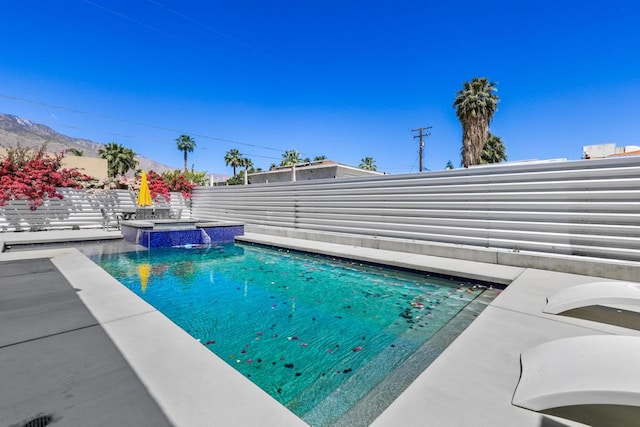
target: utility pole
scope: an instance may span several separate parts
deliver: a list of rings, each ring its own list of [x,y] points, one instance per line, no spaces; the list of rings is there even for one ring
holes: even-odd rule
[[[419,135],[416,135],[412,138],[419,138],[419,171],[422,172],[423,170],[423,160],[424,142],[424,138],[429,137],[431,133],[430,132],[432,125],[427,127],[421,127],[417,129],[412,129],[412,132],[418,132],[419,130]]]

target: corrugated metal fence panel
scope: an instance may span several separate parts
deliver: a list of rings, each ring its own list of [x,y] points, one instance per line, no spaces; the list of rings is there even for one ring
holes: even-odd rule
[[[164,198],[158,197],[155,201],[156,206],[168,208],[170,209],[170,214],[171,218],[178,219],[187,219],[191,218],[190,204],[190,200],[184,198],[181,192],[170,192],[170,201],[166,202]]]
[[[54,198],[45,200],[43,205],[32,211],[26,201],[19,200],[11,201],[5,206],[0,206],[0,230],[8,231],[23,230],[32,230],[79,227],[101,227],[103,219],[100,209],[103,205],[111,204],[108,193],[102,194],[94,193],[68,188],[59,188],[58,192],[63,195],[63,199]]]
[[[66,188],[57,189],[63,196],[62,200],[55,198],[45,200],[45,204],[34,211],[30,210],[27,202],[20,200],[11,201],[5,206],[0,206],[0,231],[33,230],[80,227],[78,228],[95,228],[103,226],[103,217],[101,209],[113,212],[135,209],[136,205],[135,195],[127,190],[89,191]],[[177,218],[186,219],[191,217],[189,202],[179,193],[172,192],[170,206],[173,216]]]
[[[171,192],[170,206],[172,217],[179,219],[191,219],[191,205],[190,200],[185,198],[180,192]]]
[[[494,248],[516,249],[604,257],[640,261],[640,157],[599,160],[503,165],[416,174],[352,178],[220,187],[198,187],[194,193],[192,213],[195,218],[237,220],[250,224],[310,230],[471,245]]]

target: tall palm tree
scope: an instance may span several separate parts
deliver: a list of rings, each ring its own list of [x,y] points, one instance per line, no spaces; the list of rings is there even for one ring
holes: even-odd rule
[[[300,157],[301,153],[300,153],[295,150],[288,150],[284,152],[282,156],[283,158],[281,162],[280,166],[287,166],[294,165],[298,163],[300,163]]]
[[[187,152],[193,152],[196,146],[195,140],[191,137],[184,134],[179,136],[176,140],[178,150],[182,151],[184,154],[184,173],[188,172],[187,163]]]
[[[366,157],[362,159],[361,160],[361,164],[360,162],[359,168],[366,170],[376,171],[377,169],[377,165],[376,167],[375,160],[371,157]]]
[[[135,152],[132,150],[114,142],[111,142],[98,150],[100,157],[107,160],[108,176],[114,179],[118,174],[125,175],[130,170],[135,169],[139,162],[135,158]]]
[[[507,159],[506,149],[503,142],[501,138],[489,132],[489,135],[484,145],[480,161],[481,164],[498,163],[508,160]]]
[[[453,104],[456,109],[456,114],[461,123],[463,132],[462,139],[462,152],[463,166],[468,167],[472,165],[479,164],[483,147],[488,137],[488,131],[489,125],[497,108],[499,100],[498,96],[493,93],[497,91],[495,82],[491,82],[485,77],[474,77],[471,81],[463,83],[463,89],[459,90]]]
[[[243,166],[244,160],[243,156],[239,150],[234,148],[230,150],[226,153],[224,158],[226,166],[232,166],[233,170],[233,176],[236,177],[236,168]]]

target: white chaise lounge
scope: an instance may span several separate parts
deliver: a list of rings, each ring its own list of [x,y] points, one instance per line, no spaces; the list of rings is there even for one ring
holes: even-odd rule
[[[580,422],[593,426],[612,427],[640,426],[640,337],[612,335],[595,335],[569,338],[548,342],[532,348],[521,354],[521,375],[512,400],[513,405],[534,411]]]
[[[620,281],[603,281],[572,286],[564,289],[547,298],[547,305],[542,309],[544,313],[565,315],[640,330],[640,283]]]
[[[553,314],[559,314],[574,309],[590,306],[600,305],[607,306],[620,307],[627,310],[640,312],[640,283],[616,281],[604,281],[572,286],[564,289],[547,298],[547,303],[542,312]]]

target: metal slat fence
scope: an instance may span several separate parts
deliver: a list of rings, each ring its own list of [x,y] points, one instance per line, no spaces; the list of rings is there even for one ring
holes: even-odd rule
[[[62,200],[55,198],[45,200],[45,204],[34,211],[30,210],[27,202],[22,200],[14,200],[0,207],[0,231],[33,231],[53,229],[76,228],[99,228],[105,225],[103,211],[114,212],[136,209],[135,193],[125,190],[94,191],[78,190],[67,188],[61,188],[57,190],[64,196]],[[178,192],[172,192],[169,206],[174,215],[179,218],[191,218],[190,203]],[[110,217],[111,225],[115,225],[115,217]]]
[[[285,230],[314,231],[321,239],[323,234],[349,235],[478,246],[483,247],[589,256],[640,261],[640,157],[493,166],[425,173],[220,187],[197,187],[194,192],[192,212],[194,217],[201,219],[242,221],[264,232],[281,233]]]

